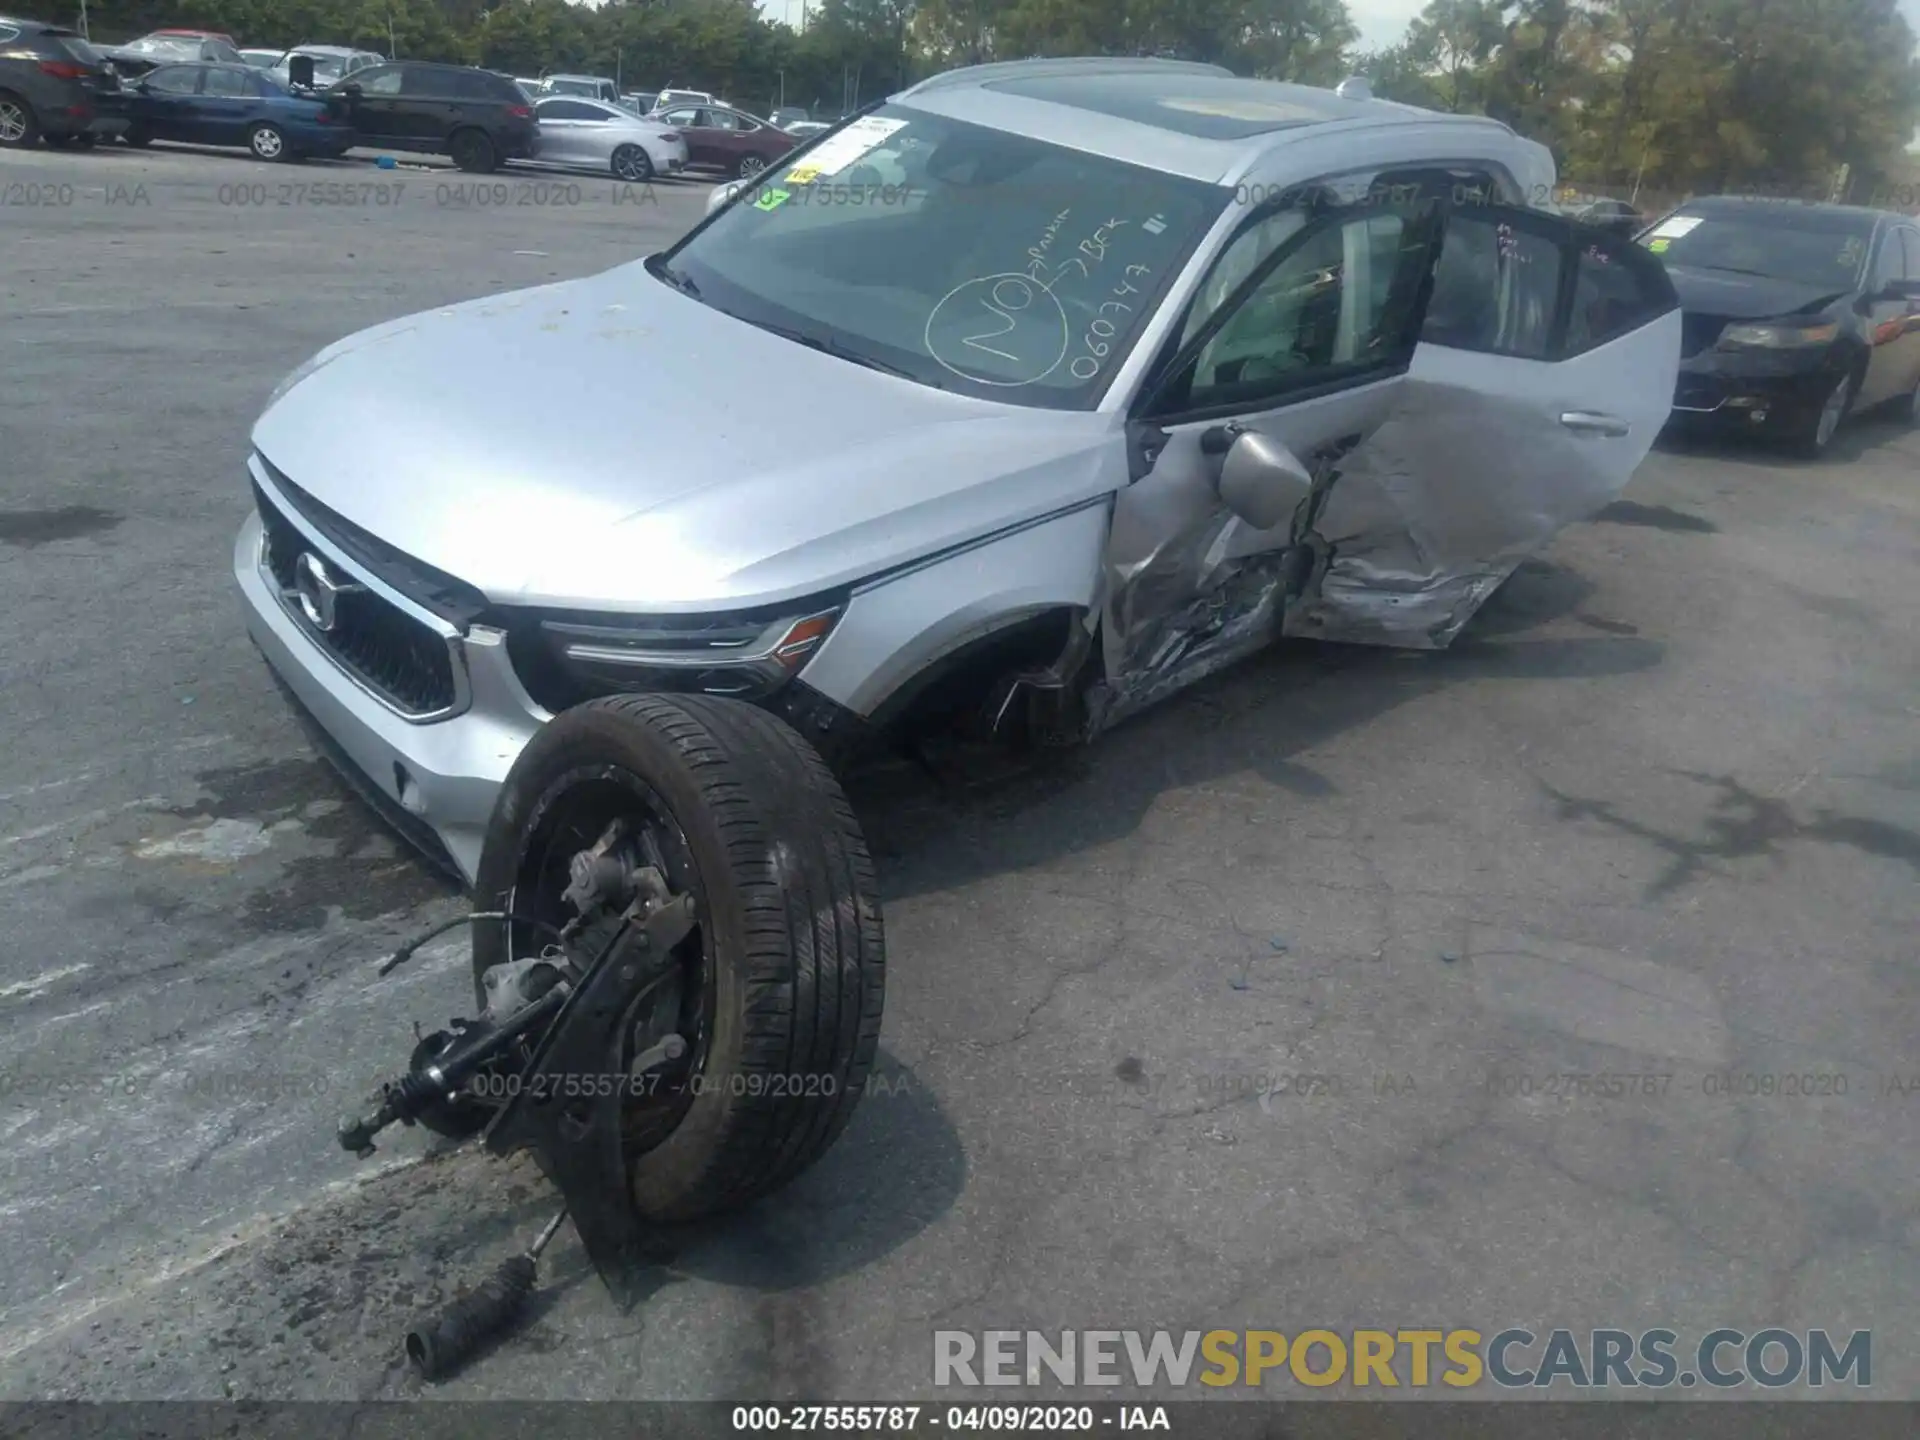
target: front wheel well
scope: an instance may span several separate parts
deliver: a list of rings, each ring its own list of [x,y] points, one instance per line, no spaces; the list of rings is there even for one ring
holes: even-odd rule
[[[1076,630],[1086,622],[1084,607],[1054,606],[1005,623],[934,660],[896,689],[868,718],[873,730],[891,737],[909,740],[962,725],[975,718],[1000,683],[1018,676],[1046,671],[1071,652]],[[1081,676],[1062,677],[1071,684]]]

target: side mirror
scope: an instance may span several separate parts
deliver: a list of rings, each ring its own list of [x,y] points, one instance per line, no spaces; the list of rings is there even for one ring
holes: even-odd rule
[[[1288,519],[1313,490],[1313,480],[1309,471],[1283,443],[1254,430],[1240,430],[1226,444],[1217,489],[1223,504],[1257,530],[1268,530]]]
[[[1913,301],[1920,300],[1920,277],[1891,280],[1884,288],[1880,297],[1889,300]]]

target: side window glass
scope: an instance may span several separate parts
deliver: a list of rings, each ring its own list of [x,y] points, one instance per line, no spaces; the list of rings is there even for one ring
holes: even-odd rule
[[[1906,277],[1906,269],[1903,248],[1899,232],[1889,229],[1881,240],[1872,281],[1873,294],[1880,294],[1890,282]]]
[[[231,98],[252,97],[256,93],[249,77],[242,71],[225,68],[207,70],[203,91],[204,95]]]
[[[1903,228],[1900,232],[1905,253],[1905,266],[1907,278],[1920,278],[1920,231]]]
[[[1409,322],[1429,258],[1427,240],[1408,212],[1367,206],[1310,220],[1302,210],[1284,211],[1249,228],[1232,242],[1204,286],[1183,338],[1190,339],[1219,319],[1219,307],[1278,252],[1285,252],[1215,330],[1196,355],[1181,410],[1263,406],[1288,394],[1360,369],[1404,363],[1412,349]]]
[[[403,72],[397,67],[369,68],[355,74],[354,81],[368,95],[395,96],[400,95]]]
[[[191,95],[197,92],[201,72],[194,66],[176,66],[157,69],[146,77],[146,84],[153,90],[172,95]]]
[[[1573,298],[1566,337],[1558,356],[1564,358],[1604,344],[1647,323],[1673,307],[1670,285],[1648,251],[1625,238],[1602,233],[1582,235],[1578,250]]]
[[[1550,359],[1562,264],[1561,246],[1548,235],[1517,227],[1494,210],[1464,209],[1450,215],[1421,339],[1430,344],[1535,359]]]
[[[454,98],[458,92],[452,78],[446,73],[434,67],[416,66],[403,69],[400,94],[410,97],[433,98]]]

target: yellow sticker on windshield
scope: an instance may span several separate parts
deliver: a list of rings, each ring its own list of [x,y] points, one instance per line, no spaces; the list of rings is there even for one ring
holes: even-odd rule
[[[784,182],[793,185],[801,185],[808,184],[817,179],[821,172],[817,166],[806,165],[797,167],[784,177]]]
[[[770,189],[762,194],[755,202],[755,208],[764,211],[769,211],[783,205],[790,197],[790,192],[784,189]]]
[[[1658,237],[1649,241],[1647,247],[1651,251],[1658,253],[1667,250],[1671,242],[1671,237]]]

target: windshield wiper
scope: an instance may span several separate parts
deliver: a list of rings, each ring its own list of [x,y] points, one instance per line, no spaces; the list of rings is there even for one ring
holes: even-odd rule
[[[934,388],[943,388],[901,367],[849,349],[830,339],[810,334],[791,327],[785,327],[766,322],[749,320],[747,322],[770,333],[837,358],[866,368],[924,384],[934,384]]]
[[[650,261],[648,267],[650,272],[684,294],[691,298],[699,299],[701,292],[696,283],[690,277],[663,261],[657,263]]]
[[[1722,265],[1701,264],[1697,267],[1723,272],[1770,279],[1779,279],[1783,277],[1752,269]]]

